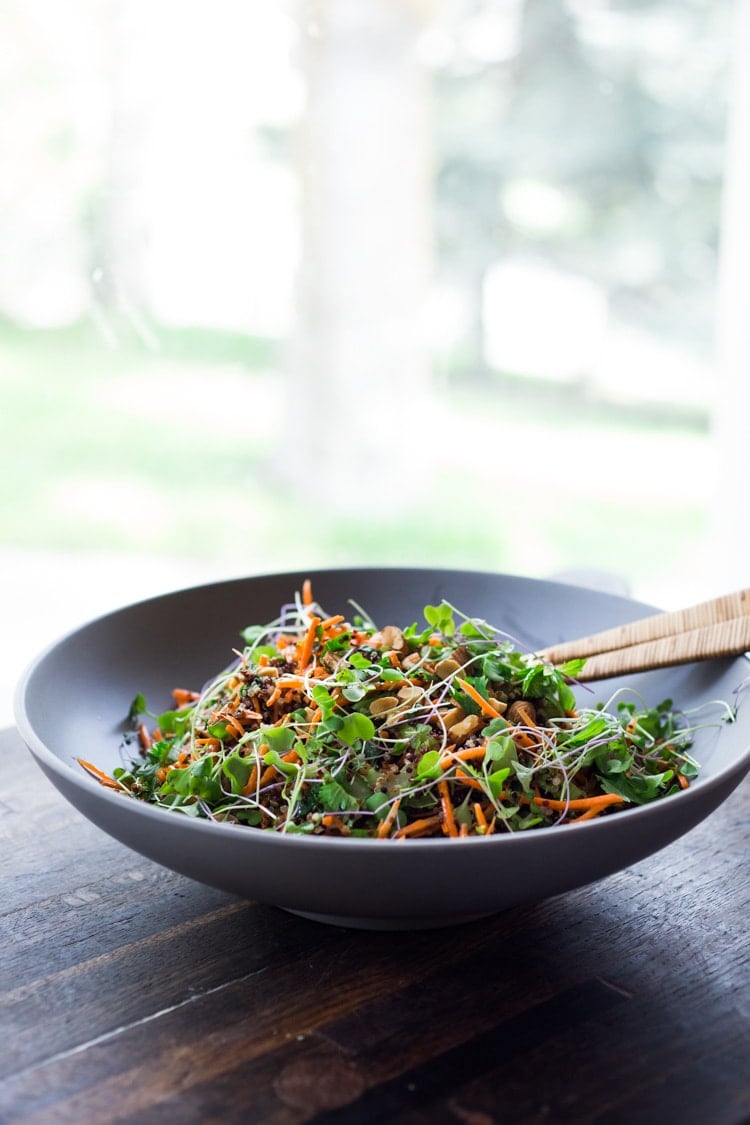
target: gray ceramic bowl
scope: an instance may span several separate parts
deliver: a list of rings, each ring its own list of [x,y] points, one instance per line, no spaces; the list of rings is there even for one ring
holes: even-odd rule
[[[94,782],[73,760],[81,755],[108,771],[120,762],[121,736],[131,699],[141,690],[153,706],[169,706],[173,686],[198,687],[230,661],[244,625],[271,620],[309,576],[317,599],[329,613],[351,613],[348,598],[365,607],[378,624],[422,621],[422,608],[445,597],[467,614],[484,618],[532,649],[645,616],[654,608],[630,600],[569,585],[489,573],[428,569],[356,569],[249,577],[180,591],[130,606],[86,624],[42,653],[26,672],[17,689],[15,707],[19,731],[46,776],[73,805],[100,828],[134,850],[197,881],[326,922],[365,928],[419,928],[463,922],[528,901],[546,898],[602,878],[663,848],[714,811],[750,770],[750,711],[739,707],[737,721],[699,736],[693,752],[701,764],[700,779],[688,789],[654,804],[579,825],[552,827],[517,835],[396,842],[291,836],[191,819],[119,796]],[[700,663],[627,678],[652,705],[670,696],[681,708],[720,698],[735,703],[737,690],[750,670],[745,658]],[[586,693],[585,700],[606,699],[621,681],[611,680]]]

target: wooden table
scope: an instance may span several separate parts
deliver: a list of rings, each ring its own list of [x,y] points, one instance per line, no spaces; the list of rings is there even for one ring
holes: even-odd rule
[[[748,873],[750,781],[695,831],[651,859],[578,892],[459,928],[409,933],[371,933],[327,927],[263,905],[237,900],[161,869],[110,839],[68,806],[44,778],[14,731],[0,733],[0,841],[2,925],[0,1122],[95,1122],[432,1123],[523,1123],[580,1122],[738,1125],[750,1117],[750,880]]]

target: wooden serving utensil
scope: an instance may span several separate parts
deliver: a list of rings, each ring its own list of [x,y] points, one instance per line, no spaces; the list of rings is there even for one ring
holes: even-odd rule
[[[750,587],[684,609],[651,615],[640,620],[546,648],[537,655],[555,665],[560,665],[571,659],[586,658],[586,665],[575,678],[581,681],[601,680],[621,675],[721,657],[739,655],[750,651]]]

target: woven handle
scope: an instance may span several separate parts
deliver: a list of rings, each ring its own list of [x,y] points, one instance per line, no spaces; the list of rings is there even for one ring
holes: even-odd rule
[[[685,663],[740,654],[750,650],[750,589],[744,589],[686,609],[653,615],[638,621],[550,647],[537,655],[557,666],[574,658],[586,658],[586,665],[577,678],[583,681],[599,679]]]

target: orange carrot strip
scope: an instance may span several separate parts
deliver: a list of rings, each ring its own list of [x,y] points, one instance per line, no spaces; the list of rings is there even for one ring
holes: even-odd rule
[[[462,822],[460,826],[459,835],[461,837],[467,837],[469,834],[469,828],[468,823]]]
[[[536,746],[535,740],[525,731],[518,727],[513,728],[509,728],[510,737],[523,748],[532,748]]]
[[[247,781],[242,790],[242,796],[249,796],[256,788],[258,777],[258,769],[257,764],[253,766]]]
[[[481,759],[484,757],[486,750],[486,743],[484,745],[477,747],[466,748],[455,752],[456,756],[463,761],[470,761],[476,759]]]
[[[567,801],[541,797],[533,797],[530,802],[538,806],[558,810],[585,810],[593,808],[602,808],[614,803],[623,803],[624,799],[616,794],[605,794],[586,798],[574,799]]]
[[[447,780],[442,779],[437,786],[440,797],[443,816],[442,827],[445,834],[452,837],[459,835],[455,819],[454,807],[451,800],[449,788]]]
[[[305,687],[305,677],[289,675],[285,675],[278,678],[277,683],[282,690],[301,689]]]
[[[525,700],[521,700],[515,705],[517,714],[521,716],[523,720],[523,725],[534,728],[537,725],[531,713]]]
[[[103,771],[91,763],[81,758],[77,758],[78,763],[97,780],[106,787],[113,788],[119,790],[122,788],[117,782]]]
[[[595,806],[582,813],[574,819],[574,823],[591,819],[599,815],[605,806]]]
[[[281,696],[282,691],[281,686],[278,681],[277,681],[272,692],[268,697],[266,701],[267,706],[273,706]]]
[[[687,789],[689,786],[689,779],[682,774],[678,772],[676,775],[679,784],[682,789]]]
[[[392,838],[396,839],[400,839],[408,837],[430,834],[432,830],[440,825],[440,816],[434,816],[427,818],[423,818],[410,823],[397,831]]]
[[[461,770],[457,768],[455,775],[455,779],[459,781],[467,787],[477,789],[482,792],[485,792],[484,788],[478,779],[472,777]]]
[[[377,835],[378,838],[384,838],[388,835],[393,824],[397,816],[402,798],[398,797],[393,803],[388,813],[378,826]]]
[[[317,629],[320,624],[320,618],[313,616],[304,639],[301,643],[298,658],[298,668],[303,671],[309,664],[313,649]]]
[[[324,631],[326,631],[334,626],[339,624],[345,620],[344,615],[339,614],[330,617],[322,621],[321,624]]]
[[[225,714],[223,717],[228,726],[230,726],[239,737],[241,737],[246,733],[245,729],[236,717],[230,714]]]
[[[276,767],[272,765],[268,765],[261,775],[258,785],[258,788],[263,788],[264,786],[272,781],[277,772]]]
[[[484,758],[486,750],[486,744],[479,747],[473,747],[458,751],[454,751],[440,759],[439,764],[442,769],[447,769],[458,760],[463,761],[480,760]]]
[[[148,730],[146,724],[142,722],[138,726],[137,731],[139,744],[143,750],[148,750],[153,744],[152,737]]]
[[[488,717],[493,718],[501,718],[500,714],[478,690],[466,680],[457,676],[456,680],[468,696],[479,706],[481,711]]]
[[[481,804],[480,802],[474,802],[473,807],[474,815],[478,825],[486,832],[488,825],[487,819]]]
[[[308,578],[304,580],[302,588],[302,599],[303,605],[308,606],[313,605],[313,598],[311,580]]]
[[[185,689],[175,688],[172,693],[173,697],[178,708],[182,707],[189,703],[194,702],[200,698],[200,693]]]

